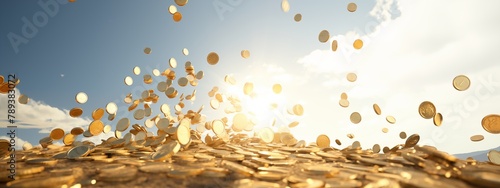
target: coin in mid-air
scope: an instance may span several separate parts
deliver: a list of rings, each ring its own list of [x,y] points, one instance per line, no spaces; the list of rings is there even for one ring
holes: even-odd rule
[[[318,39],[321,43],[325,43],[329,40],[330,36],[328,31],[327,30],[323,30],[319,33],[318,38]]]
[[[207,56],[207,61],[210,65],[214,65],[218,63],[219,62],[219,58],[218,54],[214,52],[210,52]]]
[[[361,119],[361,115],[357,112],[353,112],[350,116],[350,119],[352,123],[357,124],[361,121],[362,117]]]
[[[453,86],[456,90],[460,91],[464,91],[468,89],[470,86],[470,80],[467,76],[463,75],[457,75],[453,80]]]
[[[428,101],[424,101],[419,105],[419,109],[418,109],[420,116],[426,119],[430,119],[434,117],[436,114],[436,109],[433,103],[432,103]]]
[[[302,15],[299,13],[294,16],[294,20],[297,22],[300,22],[302,18]]]
[[[494,134],[499,134],[500,132],[500,115],[495,114],[491,114],[484,117],[481,122],[483,129],[488,132]]]
[[[357,9],[357,5],[354,3],[349,3],[347,7],[347,10],[350,12],[355,12]]]
[[[75,97],[76,102],[80,103],[78,104],[83,104],[87,102],[88,98],[87,94],[83,92],[79,92]]]

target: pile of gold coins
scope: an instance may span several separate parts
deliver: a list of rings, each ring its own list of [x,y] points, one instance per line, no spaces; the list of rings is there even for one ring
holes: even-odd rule
[[[169,69],[162,71],[156,69],[150,74],[143,74],[143,83],[153,85],[153,76],[165,78],[138,96],[127,95],[123,100],[135,120],[144,120],[143,124],[131,124],[131,117],[117,117],[114,135],[97,143],[77,140],[79,136],[90,137],[113,131],[113,126],[104,124],[102,120],[106,114],[109,121],[115,121],[118,105],[110,101],[104,108],[97,108],[91,113],[92,120],[87,129],[76,127],[67,132],[60,128],[54,128],[47,137],[40,139],[39,146],[23,145],[23,151],[15,151],[16,167],[16,180],[9,178],[10,143],[6,140],[0,140],[1,169],[0,187],[205,187],[363,187],[367,188],[386,187],[500,187],[500,152],[492,150],[488,154],[489,162],[483,162],[472,159],[462,160],[430,146],[419,146],[420,135],[414,134],[409,136],[404,132],[399,133],[400,139],[407,139],[404,144],[382,147],[376,143],[372,148],[362,148],[359,140],[342,149],[333,147],[330,138],[324,134],[318,136],[315,142],[308,144],[288,132],[275,132],[270,127],[254,130],[256,123],[245,110],[241,100],[234,96],[226,96],[216,85],[208,93],[212,110],[218,110],[222,103],[229,103],[223,111],[232,117],[209,120],[202,114],[203,106],[196,110],[184,110],[186,101],[194,102],[197,95],[196,88],[189,94],[180,94],[175,85],[196,87],[204,75],[203,71],[196,72],[194,64],[186,61],[183,74],[176,71],[178,64],[175,58],[169,58]],[[441,126],[443,118],[431,101],[423,101],[417,109],[422,118],[433,119],[435,126]],[[500,133],[500,115],[492,114],[483,118],[482,125],[487,132],[494,134]],[[453,80],[453,87],[459,91],[467,90],[471,84],[468,76],[460,75]],[[182,15],[174,4],[167,8],[175,22],[182,21]],[[304,107],[299,103],[286,111],[291,115],[300,116],[304,115]],[[218,52],[210,52],[205,59],[209,65],[216,65],[220,59]],[[254,93],[254,83],[247,81],[241,91],[251,97]],[[83,105],[89,99],[85,92],[75,94],[75,102]],[[171,100],[178,100],[173,108],[167,104],[156,104],[163,95]],[[319,33],[318,40],[322,43],[329,42],[330,34],[326,29]],[[342,93],[338,104],[346,109],[349,105],[348,94]],[[76,107],[68,111],[71,117],[80,117],[84,112],[82,108]],[[360,112],[353,112],[349,119],[356,125],[362,121]],[[5,94],[9,90],[3,76],[0,76],[0,93]],[[282,94],[282,84],[274,84],[270,89],[276,94]],[[353,49],[361,49],[364,43],[360,38],[353,41]],[[227,84],[235,85],[236,81],[232,75],[228,75],[223,79]],[[356,73],[348,73],[345,78],[351,83],[358,79]],[[287,0],[282,0],[282,10],[287,13],[291,7]],[[346,8],[351,13],[358,9],[356,3],[349,3]],[[22,94],[18,99],[20,104],[28,104],[29,98]],[[134,84],[133,77],[126,76],[123,83],[129,86]],[[382,110],[378,104],[373,104],[374,113],[381,116]],[[241,58],[250,58],[250,50],[241,50]],[[473,135],[470,140],[477,142],[484,139],[483,135]],[[391,124],[396,123],[396,117],[389,115],[384,118]],[[188,0],[174,0],[178,6],[185,6]],[[160,114],[153,114],[152,105],[159,105]],[[141,75],[141,67],[133,67],[133,74]],[[293,121],[287,127],[293,128],[299,125],[299,121]],[[295,14],[294,21],[301,22],[302,14]],[[339,43],[332,41],[332,51],[336,51]],[[143,54],[151,54],[153,49],[146,47]],[[54,145],[53,141],[62,141],[64,146]],[[188,49],[183,48],[183,55],[189,55]],[[153,127],[158,128],[156,133],[149,131]],[[354,135],[350,132],[346,137],[353,139]],[[335,139],[336,145],[341,145],[340,139]],[[387,133],[388,129],[384,127],[383,132]],[[278,104],[271,104],[275,109]]]

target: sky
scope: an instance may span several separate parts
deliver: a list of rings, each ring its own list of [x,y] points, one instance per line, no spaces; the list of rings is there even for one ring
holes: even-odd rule
[[[498,147],[500,135],[486,132],[481,125],[482,118],[490,114],[500,114],[500,67],[498,63],[500,44],[500,12],[495,10],[500,2],[492,0],[475,1],[459,0],[433,1],[429,0],[415,1],[383,0],[361,1],[307,1],[289,0],[290,10],[285,13],[281,8],[281,1],[210,0],[206,1],[190,1],[184,6],[177,6],[173,0],[117,1],[78,0],[72,4],[62,0],[40,0],[36,1],[0,1],[0,75],[16,74],[21,82],[16,88],[16,96],[23,94],[31,98],[27,105],[16,104],[17,148],[26,142],[36,145],[56,127],[69,131],[74,127],[87,127],[92,120],[91,113],[95,108],[104,108],[108,102],[115,102],[119,108],[114,121],[108,121],[106,114],[103,122],[112,126],[114,131],[118,120],[126,116],[134,123],[144,124],[144,120],[134,120],[123,99],[129,92],[136,98],[146,89],[155,89],[162,99],[152,106],[153,114],[160,114],[160,104],[174,105],[179,101],[170,99],[156,89],[156,82],[165,81],[164,77],[153,77],[154,83],[149,85],[142,82],[142,76],[156,69],[162,71],[169,68],[168,60],[175,57],[179,65],[175,70],[178,78],[184,75],[184,62],[191,61],[196,71],[201,70],[206,74],[197,87],[173,85],[181,93],[189,94],[196,88],[197,96],[194,102],[185,104],[184,113],[189,109],[198,110],[202,104],[208,121],[233,116],[224,113],[225,103],[217,110],[210,109],[208,92],[215,86],[228,95],[238,96],[242,101],[245,112],[253,112],[258,122],[254,130],[270,127],[275,131],[289,131],[298,139],[313,143],[319,134],[329,135],[333,147],[343,148],[358,140],[363,148],[370,148],[375,144],[391,147],[404,142],[399,136],[400,131],[421,136],[420,144],[434,145],[439,149],[453,154],[477,151]],[[417,106],[424,101],[432,101],[443,117],[443,124],[437,128],[431,120],[420,117]],[[452,85],[452,79],[458,75],[467,75],[471,81],[471,87],[465,91],[456,91]],[[167,8],[174,4],[183,16],[181,22],[174,22]],[[254,83],[256,98],[243,95],[243,86],[247,82]],[[0,116],[0,139],[5,137],[9,131],[6,116]],[[286,112],[296,104],[304,106],[303,116],[292,116]],[[221,60],[215,65],[208,65],[206,58],[210,52],[216,52]],[[77,92],[85,92],[90,100],[80,105],[74,100]],[[85,111],[81,117],[73,118],[67,113],[73,107],[80,107]],[[0,95],[0,114],[7,114],[7,95]],[[348,120],[352,112],[359,112],[363,119],[358,125]],[[325,44],[318,41],[318,35],[323,30],[329,31],[330,39]],[[340,94],[346,92],[350,105],[346,108],[339,106]],[[273,94],[271,88],[276,82],[283,86],[282,94]],[[234,86],[224,82],[224,77],[231,73],[237,82]],[[113,136],[112,132],[89,139],[98,143],[103,139]],[[353,49],[353,41],[360,38],[364,44],[360,50]],[[485,140],[471,143],[470,137],[477,134],[484,135]],[[376,115],[371,107],[375,102],[382,108],[382,115]],[[347,73],[357,73],[357,81],[349,82],[346,78]],[[134,78],[134,84],[128,87],[123,81],[126,76]],[[356,12],[348,12],[347,5],[352,2],[357,4]],[[241,58],[241,50],[249,50],[251,55],[248,59]],[[386,116],[394,116],[397,123],[391,124],[385,120]],[[132,71],[135,66],[141,67],[141,75],[134,75]],[[332,51],[331,42],[338,41],[338,51]],[[300,122],[296,128],[286,127],[292,121]],[[300,22],[294,21],[294,15],[299,13],[303,16]],[[269,103],[278,103],[278,108],[271,111]],[[149,55],[142,52],[147,46],[153,50]],[[189,56],[182,55],[182,48],[189,49]],[[339,147],[333,142],[338,138],[343,144]],[[356,135],[353,139],[346,138],[349,133]],[[389,129],[388,133],[381,132],[384,127]],[[270,126],[274,118],[277,125]],[[156,134],[156,127],[150,130]]]

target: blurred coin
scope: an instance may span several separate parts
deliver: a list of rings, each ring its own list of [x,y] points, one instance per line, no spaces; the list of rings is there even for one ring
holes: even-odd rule
[[[152,48],[146,47],[144,50],[145,55],[146,54],[150,54],[152,50],[150,49]]]
[[[293,106],[293,113],[298,116],[302,116],[304,112],[304,110],[301,104],[297,104]]]
[[[396,123],[396,119],[392,116],[387,116],[386,119],[386,121],[392,124]]]
[[[67,146],[72,145],[75,140],[75,138],[76,136],[72,134],[66,134],[63,139],[63,143]]]
[[[80,103],[78,104],[83,104],[87,102],[88,98],[87,94],[83,92],[79,92],[75,97],[76,102]]]
[[[340,101],[339,99],[339,104],[340,106],[345,108],[349,107],[349,103],[350,104],[348,100],[346,99],[341,99]]]
[[[341,145],[341,141],[338,139],[335,140],[336,144],[340,146]]]
[[[179,6],[183,6],[187,4],[188,2],[188,0],[174,0],[177,5]]]
[[[89,130],[88,130],[92,136],[96,136],[102,133],[104,129],[104,125],[102,121],[98,120],[95,120],[91,122],[89,126]]]
[[[463,75],[457,75],[453,80],[453,86],[456,90],[460,91],[464,91],[468,89],[470,86],[470,80],[467,76]]]
[[[295,121],[291,122],[288,126],[290,128],[296,127],[299,123],[300,122]]]
[[[116,130],[123,132],[130,126],[130,120],[127,118],[123,118],[119,120],[116,126]]]
[[[67,158],[73,158],[84,157],[88,155],[91,151],[91,149],[90,147],[85,145],[80,145],[82,146],[77,146],[72,148],[68,150],[67,154]]]
[[[381,110],[379,106],[377,105],[379,104],[373,104],[373,108],[375,112],[377,115],[381,115]]]
[[[78,117],[82,115],[83,114],[83,110],[80,108],[74,107],[76,108],[72,108],[69,112],[69,115],[72,117]]]
[[[134,119],[138,120],[142,120],[143,119],[145,115],[145,111],[142,109],[138,109],[134,112],[133,117],[134,115]]]
[[[330,36],[328,31],[326,30],[322,30],[319,34],[318,39],[321,43],[325,43],[329,40]]]
[[[218,109],[220,105],[219,101],[215,99],[211,99],[210,102],[210,106],[215,110],[217,110]]]
[[[386,133],[390,130],[387,128],[383,128],[382,131],[384,133]]]
[[[500,165],[500,152],[495,150],[490,150],[487,155],[490,162],[496,165]]]
[[[204,72],[202,71],[198,71],[200,72],[197,72],[196,76],[195,74],[196,79],[201,80],[204,76]]]
[[[483,140],[484,138],[484,136],[482,135],[474,135],[470,137],[470,140],[474,142],[478,142]]]
[[[136,75],[140,75],[141,71],[140,67],[136,66],[133,68],[133,73]]]
[[[358,50],[362,48],[363,46],[363,41],[360,39],[356,39],[353,44],[353,47]]]
[[[290,5],[288,1],[289,0],[282,0],[281,5],[282,11],[286,13],[287,12],[290,10]]]
[[[350,116],[350,119],[352,123],[356,124],[360,123],[361,119],[361,115],[357,112],[353,112]]]
[[[380,149],[380,145],[379,144],[375,144],[372,148],[372,149],[374,153],[379,153],[381,148]]]
[[[338,43],[337,40],[333,40],[331,46],[332,51],[336,52],[334,51],[336,51],[338,47]]]
[[[406,139],[407,135],[405,132],[400,132],[400,134],[399,135],[401,139]]]
[[[189,55],[189,50],[187,48],[183,48],[182,52],[184,56],[185,54],[185,56]]]
[[[281,84],[274,84],[272,88],[273,92],[276,94],[277,94],[281,93],[282,89],[282,88]]]
[[[274,137],[274,131],[270,128],[266,127],[266,128],[261,129],[258,134],[261,139],[266,143],[271,143],[273,141]]]
[[[407,139],[404,146],[406,148],[410,148],[416,146],[420,139],[420,136],[418,134],[414,134],[409,137]]]
[[[245,95],[250,95],[253,91],[254,86],[253,83],[249,82],[247,82],[244,84],[244,88],[243,91]]]
[[[18,99],[18,102],[21,104],[27,104],[29,100],[29,99],[26,95],[22,94],[21,94]]]
[[[133,80],[130,76],[126,76],[124,80],[124,83],[128,86],[132,85],[133,84]]]
[[[339,98],[347,100],[348,99],[348,95],[344,92],[342,94],[341,92],[341,97]]]
[[[183,126],[178,126],[176,132],[177,140],[181,145],[185,145],[189,143],[191,137],[190,136],[190,131],[189,127]]]
[[[179,12],[175,12],[173,15],[173,19],[176,23],[177,22],[181,21],[182,17],[182,14]]]
[[[436,126],[440,126],[442,124],[443,116],[442,117],[441,113],[436,113],[434,117],[433,116],[433,121]]]
[[[179,86],[183,87],[187,85],[189,81],[186,77],[182,77],[178,79],[178,82]]]
[[[92,113],[92,116],[93,120],[100,120],[104,114],[104,109],[100,108],[95,109]]]
[[[249,50],[242,50],[241,52],[241,56],[246,59],[248,59],[250,57],[250,53]]]
[[[357,5],[354,3],[349,3],[347,7],[347,10],[350,12],[355,12],[357,9]]]
[[[173,14],[177,12],[177,7],[174,5],[170,5],[168,9],[169,13],[173,15]]]
[[[103,132],[104,133],[106,134],[111,131],[112,127],[110,125],[106,125],[105,127],[104,125]]]
[[[215,120],[213,121],[212,122],[212,131],[217,135],[223,134],[225,132],[225,128],[224,123],[220,120]]]
[[[318,147],[323,148],[329,148],[330,146],[330,140],[328,136],[323,134],[317,137],[316,142],[318,146]]]
[[[171,68],[176,68],[177,66],[177,62],[175,58],[170,58],[169,60],[169,64]]]
[[[56,128],[52,130],[50,134],[50,138],[53,140],[59,140],[63,138],[65,134],[64,130],[63,130],[60,128]]]
[[[299,13],[294,16],[294,20],[297,22],[300,22],[302,18],[302,15]]]
[[[106,112],[109,114],[115,114],[117,112],[117,108],[118,108],[116,104],[117,103],[111,102],[109,102],[106,106]]]
[[[160,76],[160,71],[157,69],[153,69],[152,74],[155,76]]]
[[[207,61],[210,65],[214,65],[218,63],[219,62],[219,58],[218,54],[214,52],[210,52],[207,56]]]
[[[433,103],[432,103],[428,101],[425,101],[421,103],[418,110],[419,110],[419,112],[420,116],[426,119],[430,119],[433,118],[436,114],[436,109]]]
[[[488,132],[494,134],[499,134],[500,132],[500,115],[495,114],[491,114],[484,117],[481,122],[483,129]]]
[[[84,133],[82,132],[86,131],[82,128],[80,127],[77,127],[73,128],[70,132],[71,134],[76,136],[82,134]]]
[[[357,79],[357,75],[354,73],[348,73],[346,77],[349,82],[355,82]]]

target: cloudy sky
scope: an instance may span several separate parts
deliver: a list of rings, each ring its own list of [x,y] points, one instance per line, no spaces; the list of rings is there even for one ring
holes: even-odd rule
[[[449,153],[464,153],[498,147],[500,136],[482,130],[481,119],[488,114],[500,114],[500,66],[497,61],[500,54],[494,51],[500,48],[500,13],[494,9],[500,6],[500,2],[492,0],[474,1],[459,0],[455,1],[402,1],[394,0],[358,1],[318,1],[310,2],[290,0],[290,12],[281,11],[281,1],[227,1],[223,0],[191,1],[185,6],[176,6],[183,16],[181,23],[174,22],[168,8],[174,1],[78,1],[70,4],[65,1],[50,0],[44,1],[0,1],[0,75],[16,74],[21,80],[15,94],[25,94],[32,100],[26,105],[16,104],[18,143],[26,141],[35,145],[56,126],[68,131],[77,126],[86,128],[91,121],[91,111],[110,102],[117,102],[119,110],[114,121],[103,121],[114,128],[119,118],[132,116],[123,100],[129,92],[138,97],[144,89],[156,89],[156,84],[147,85],[141,82],[143,74],[150,74],[155,69],[163,70],[169,67],[167,59],[175,57],[180,66],[174,70],[181,76],[184,62],[191,61],[197,70],[204,70],[205,76],[196,88],[175,86],[182,93],[188,94],[197,89],[197,99],[184,108],[197,110],[202,104],[208,120],[232,116],[210,108],[208,93],[212,87],[218,86],[222,92],[240,97],[245,109],[257,115],[258,124],[256,130],[270,125],[276,119],[275,131],[290,131],[296,138],[313,142],[319,134],[327,134],[331,140],[340,139],[345,147],[357,140],[365,148],[371,148],[375,144],[391,147],[404,141],[397,136],[402,132],[421,135],[421,144],[433,145]],[[443,116],[443,125],[437,128],[431,120],[420,118],[417,107],[423,101],[432,101]],[[452,85],[452,79],[458,75],[467,75],[472,82],[467,91],[456,91]],[[254,82],[256,95],[253,99],[242,94],[244,82]],[[286,111],[296,104],[303,104],[305,115],[298,117],[289,115]],[[175,105],[177,101],[167,99],[164,94],[156,91],[162,98],[159,103],[152,106],[154,115],[160,113],[159,106],[164,103]],[[219,53],[220,59],[218,65],[209,65],[206,61],[207,54],[213,51]],[[79,118],[71,118],[67,112],[74,107],[82,107],[85,113]],[[86,92],[90,99],[84,104],[75,103],[74,97],[79,92]],[[329,30],[330,40],[324,44],[317,40],[321,30]],[[348,93],[349,108],[339,106],[341,92]],[[358,124],[351,123],[349,117],[352,112],[359,112],[363,120]],[[238,84],[232,86],[224,82],[224,76],[232,73]],[[280,95],[273,94],[271,88],[274,83],[282,83],[283,91]],[[0,136],[6,136],[6,116],[0,118]],[[363,39],[364,47],[358,51],[352,47],[355,39]],[[486,138],[480,142],[470,142],[470,136],[481,133]],[[126,86],[122,80],[129,75],[135,80],[133,86]],[[382,108],[382,115],[376,115],[371,107],[375,102]],[[346,75],[351,72],[358,74],[355,82],[347,82]],[[346,10],[350,2],[356,3],[358,8],[354,13]],[[241,50],[250,50],[251,58],[243,59],[240,55]],[[141,75],[137,76],[131,72],[134,66],[141,66]],[[389,124],[384,118],[390,115],[396,118],[396,124]],[[295,128],[285,128],[293,120],[301,123]],[[303,16],[301,22],[294,22],[294,16],[297,12]],[[331,43],[338,40],[338,51],[332,52]],[[95,141],[114,135],[109,133],[91,139]],[[148,56],[142,52],[146,46],[153,50]],[[271,111],[269,103],[278,103],[278,108]],[[7,96],[0,95],[1,104],[6,104]],[[182,48],[189,49],[189,56],[182,55]],[[1,106],[0,114],[6,114],[6,106]],[[355,134],[355,139],[346,138],[348,133]],[[154,83],[164,80],[160,77],[154,77]],[[54,3],[47,9],[43,2]],[[389,128],[389,133],[383,133],[381,128]],[[143,124],[144,120],[131,122]],[[34,29],[26,28],[33,24]]]

